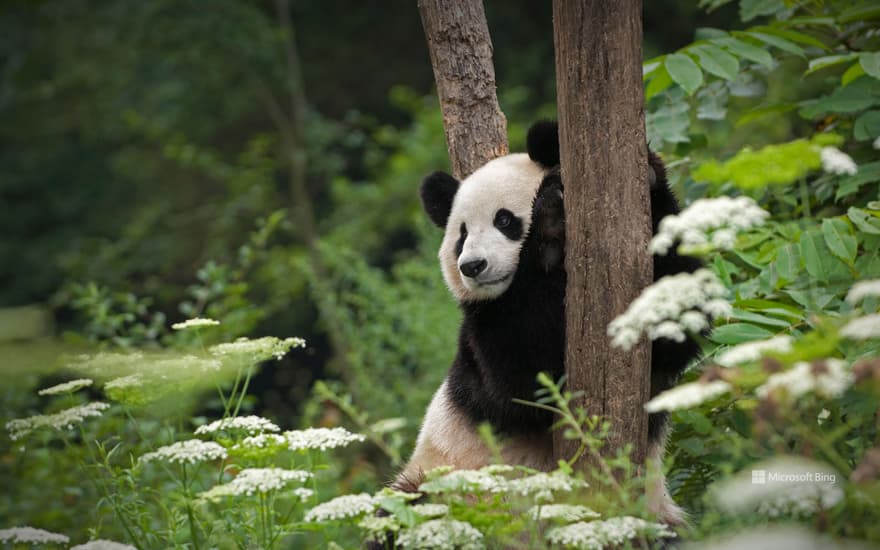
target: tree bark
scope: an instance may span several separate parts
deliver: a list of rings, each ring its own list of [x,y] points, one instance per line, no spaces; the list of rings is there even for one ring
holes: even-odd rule
[[[452,172],[456,178],[462,179],[490,160],[508,153],[506,119],[497,102],[494,68],[492,62],[492,45],[481,0],[420,0],[418,4],[427,40],[441,107]]]
[[[612,422],[612,435],[604,451],[610,453],[631,443],[633,460],[643,462],[646,453],[647,415],[642,407],[649,397],[650,344],[645,341],[627,352],[611,346],[606,328],[652,280],[652,258],[647,250],[651,232],[649,188],[647,182],[647,149],[644,126],[641,57],[641,0],[553,0],[553,11],[562,178],[565,184],[566,246],[566,349],[565,358],[568,390],[584,392],[577,405]],[[577,445],[554,433],[554,450],[557,458],[571,458]]]

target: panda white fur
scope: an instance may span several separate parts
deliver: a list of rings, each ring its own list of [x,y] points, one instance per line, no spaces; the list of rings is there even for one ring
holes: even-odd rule
[[[477,469],[490,463],[490,453],[477,432],[478,424],[487,421],[502,440],[504,461],[546,471],[555,468],[550,427],[554,419],[547,411],[515,403],[513,399],[534,400],[537,373],[544,371],[557,380],[564,372],[564,297],[565,293],[563,185],[558,171],[559,149],[556,123],[539,122],[530,129],[527,140],[528,154],[512,154],[492,160],[461,182],[440,171],[424,179],[421,189],[422,204],[431,220],[446,231],[438,254],[444,279],[463,312],[457,353],[449,372],[429,405],[412,457],[393,485],[398,489],[416,491],[424,472],[443,465],[459,469]],[[698,350],[694,342],[677,343],[661,340],[652,344],[652,396],[670,387]],[[654,233],[661,217],[678,212],[678,205],[668,187],[660,158],[650,153],[650,181]],[[683,514],[667,494],[662,476],[655,471],[648,492],[649,507],[660,519],[672,523],[683,523]],[[700,267],[695,259],[673,255],[654,258],[654,278]],[[658,463],[664,448],[666,416],[649,416],[649,453]]]

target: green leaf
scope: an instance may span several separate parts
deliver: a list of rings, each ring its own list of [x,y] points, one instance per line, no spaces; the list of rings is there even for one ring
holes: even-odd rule
[[[800,260],[800,256],[797,245],[792,244],[788,244],[778,249],[776,260],[775,259],[777,272],[779,276],[789,282],[794,281],[798,278],[801,269]]]
[[[833,300],[834,295],[817,289],[808,291],[790,290],[785,291],[793,300],[804,307],[814,310],[821,310]]]
[[[838,218],[827,218],[822,221],[822,231],[825,242],[828,247],[834,255],[843,260],[849,265],[853,265],[857,250],[857,239],[852,233],[851,227],[845,220]]]
[[[699,88],[703,81],[702,73],[698,65],[688,56],[684,54],[677,53],[666,56],[665,65],[666,69],[672,79],[690,95]]]
[[[691,47],[689,51],[693,52],[698,58],[701,66],[708,72],[725,79],[731,81],[736,79],[739,69],[739,62],[735,57],[723,49],[711,44],[702,44]]]
[[[814,231],[810,231],[802,235],[799,245],[800,253],[804,260],[804,264],[809,274],[820,281],[828,281],[828,272],[827,263],[823,261],[824,255],[824,246],[821,247],[819,235]]]
[[[729,317],[735,320],[748,322],[759,325],[765,325],[774,327],[787,328],[791,325],[789,322],[779,319],[735,308]]]
[[[873,216],[864,210],[854,207],[850,207],[847,212],[848,217],[859,230],[867,234],[880,235],[880,219]]]
[[[724,47],[738,56],[755,62],[763,65],[771,69],[774,63],[771,55],[764,49],[753,45],[733,37],[725,37],[712,40],[714,43]]]
[[[740,17],[743,22],[747,22],[759,16],[772,15],[785,8],[785,6],[782,0],[740,0]]]
[[[778,36],[754,31],[747,31],[742,34],[759,40],[770,45],[793,54],[800,57],[805,57],[805,52],[801,47],[794,43]],[[734,33],[735,37],[738,33]]]
[[[660,68],[654,71],[654,75],[646,87],[645,92],[646,101],[668,88],[673,82],[664,64]]]
[[[807,71],[804,72],[804,76],[811,74],[824,68],[854,60],[858,57],[858,54],[852,53],[847,54],[842,54],[826,56],[821,57],[810,60]]]
[[[859,58],[861,66],[867,74],[877,79],[880,79],[880,52],[867,52],[860,54]]]
[[[861,141],[868,140],[872,140],[880,135],[880,110],[872,110],[862,114],[855,122],[853,134],[856,139]]]
[[[865,21],[872,19],[880,18],[880,5],[872,2],[860,5],[844,10],[836,19],[841,23],[848,23]]]
[[[860,165],[857,174],[840,178],[838,186],[838,190],[835,195],[835,201],[846,197],[858,192],[861,187],[867,183],[871,183],[880,181],[880,161],[876,161],[869,163]],[[867,208],[871,209],[870,203]]]
[[[714,341],[718,343],[733,345],[750,341],[770,338],[774,335],[771,331],[748,323],[732,323],[715,328],[710,337]]]
[[[782,103],[778,104],[768,105],[753,109],[744,114],[737,120],[735,125],[738,127],[773,115],[786,113],[797,108],[797,105],[789,103]]]
[[[794,42],[816,47],[823,50],[829,50],[828,46],[816,38],[810,35],[788,29],[779,28],[774,26],[759,26],[751,28],[754,31],[758,31],[763,33],[781,37]]]
[[[841,85],[844,86],[848,85],[851,82],[861,76],[865,75],[864,69],[860,63],[853,63],[844,73],[841,78]]]

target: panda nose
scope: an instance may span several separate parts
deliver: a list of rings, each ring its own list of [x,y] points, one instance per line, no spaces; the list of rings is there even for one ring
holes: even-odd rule
[[[460,270],[465,277],[473,278],[477,277],[480,273],[484,271],[487,266],[487,261],[483,258],[478,260],[469,261],[460,265]]]

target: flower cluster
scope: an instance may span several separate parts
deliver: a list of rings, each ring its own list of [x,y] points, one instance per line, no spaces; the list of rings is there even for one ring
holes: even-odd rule
[[[274,337],[264,337],[256,339],[240,338],[233,342],[219,344],[209,348],[209,353],[222,358],[228,358],[252,362],[261,362],[272,358],[279,359],[285,355],[292,348],[305,346],[305,341],[300,338],[293,337],[282,339]]]
[[[546,536],[550,542],[567,548],[590,549],[601,550],[607,547],[619,547],[638,537],[645,537],[653,539],[675,536],[672,532],[664,525],[629,516],[622,516],[600,521],[580,522],[550,529]]]
[[[282,489],[292,482],[302,483],[313,475],[307,471],[295,470],[287,470],[279,468],[247,468],[240,471],[236,477],[228,483],[216,486],[200,495],[202,499],[211,500],[227,496],[250,496],[258,493],[263,494]],[[297,494],[302,499],[311,497],[312,491],[304,488],[303,492]]]
[[[219,371],[221,364],[218,360],[202,358],[192,355],[183,355],[178,357],[172,357],[156,360],[151,363],[153,371],[159,373],[167,373],[176,375],[182,372],[187,372],[197,370],[203,373]]]
[[[289,449],[295,451],[309,449],[318,449],[323,451],[328,449],[346,446],[353,442],[360,442],[365,440],[365,436],[352,433],[341,427],[334,428],[311,428],[304,430],[288,431],[283,434],[287,440]]]
[[[645,289],[637,299],[631,303],[627,311],[612,321],[608,328],[608,333],[613,339],[613,346],[629,349],[636,343],[644,331],[652,340],[664,338],[680,342],[685,340],[687,331],[697,333],[709,327],[708,318],[728,316],[731,311],[731,305],[724,299],[726,289],[709,269],[700,269],[692,273],[681,273],[663,278]]]
[[[697,381],[676,386],[657,395],[645,404],[645,410],[650,413],[687,409],[713,399],[730,391],[732,387],[729,383],[723,380],[714,380],[709,382]]]
[[[461,521],[449,519],[433,519],[401,532],[397,543],[402,547],[408,549],[459,550],[477,550],[485,548],[482,533],[468,523]]]
[[[424,517],[439,517],[447,515],[449,511],[449,507],[445,504],[433,503],[425,503],[421,504],[412,505],[412,510],[418,515]]]
[[[67,544],[69,541],[69,537],[41,529],[26,526],[24,527],[16,527],[4,529],[0,529],[0,542],[13,543],[42,544]]]
[[[503,492],[508,480],[502,476],[480,469],[482,470],[455,470],[447,473],[438,478],[422,483],[419,488],[421,492],[430,493],[455,492],[468,493]]]
[[[96,539],[80,545],[73,546],[70,550],[136,550],[136,547],[129,545],[113,541],[102,539]]]
[[[103,352],[94,355],[82,354],[77,356],[70,366],[73,370],[103,376],[111,375],[117,373],[121,370],[126,370],[130,372],[137,369],[144,361],[144,356],[141,352],[131,353],[123,353]]]
[[[552,500],[554,492],[568,492],[588,486],[586,482],[561,472],[554,472],[550,473],[540,472],[535,474],[519,478],[510,479],[500,488],[500,492],[524,496],[529,496],[535,500]]]
[[[232,447],[235,450],[242,450],[252,448],[262,449],[271,446],[287,446],[287,439],[284,435],[271,433],[262,433],[255,435],[246,437]]]
[[[850,289],[847,294],[846,301],[852,305],[856,305],[866,298],[870,296],[880,297],[880,279],[871,279],[873,280],[868,280],[856,282]]]
[[[743,343],[728,349],[716,357],[716,362],[722,366],[729,367],[759,359],[768,352],[785,353],[791,351],[794,338],[788,335],[778,335],[768,339]]]
[[[826,173],[841,175],[855,175],[858,171],[858,167],[851,157],[835,147],[829,146],[821,148],[820,157],[823,169]]]
[[[880,338],[880,313],[876,313],[856,318],[851,320],[841,329],[840,334],[848,339],[857,340],[865,340],[875,338]]]
[[[800,361],[787,371],[772,374],[763,385],[757,388],[756,392],[759,397],[763,398],[772,393],[784,392],[789,398],[793,399],[805,394],[812,392],[824,397],[840,397],[853,382],[853,375],[845,362],[839,359],[826,359],[809,363]]]
[[[38,415],[21,419],[14,419],[7,422],[6,427],[12,440],[17,440],[35,430],[43,427],[47,427],[59,430],[71,430],[75,425],[83,422],[86,418],[101,416],[102,412],[111,406],[102,402],[93,402],[87,404],[69,408],[54,414],[44,415]]]
[[[545,505],[532,507],[528,512],[529,516],[536,520],[556,520],[568,523],[576,522],[586,519],[598,518],[600,514],[585,506],[580,505],[560,504],[549,504]]]
[[[700,249],[710,245],[716,248],[728,250],[734,247],[736,239],[736,232],[762,225],[770,213],[761,208],[749,197],[742,196],[737,198],[723,197],[697,200],[679,214],[667,216],[661,220],[656,234],[650,242],[650,251],[654,254],[666,254],[678,241],[684,249]]]
[[[324,522],[356,517],[365,514],[372,513],[378,505],[380,499],[365,493],[339,496],[331,500],[318,505],[311,509],[306,515],[304,519],[308,522]]]
[[[50,395],[55,395],[75,392],[80,389],[93,385],[93,379],[84,378],[73,380],[42,389],[37,392],[39,396]]]
[[[104,391],[123,390],[133,387],[139,386],[143,384],[143,378],[139,373],[112,379],[104,384]]]
[[[220,324],[220,322],[212,319],[202,318],[194,318],[185,321],[172,324],[172,329],[177,330],[183,330],[191,328],[198,328],[210,326],[215,326]]]
[[[143,463],[156,460],[182,464],[194,464],[199,462],[223,459],[227,457],[227,453],[226,449],[216,443],[203,441],[199,439],[190,439],[159,448],[155,451],[142,455],[140,459]]]
[[[281,431],[279,427],[267,419],[253,415],[248,416],[226,418],[198,427],[195,431],[195,435],[202,435],[222,431],[228,432],[232,431],[243,432],[253,435],[264,432],[276,432]]]

